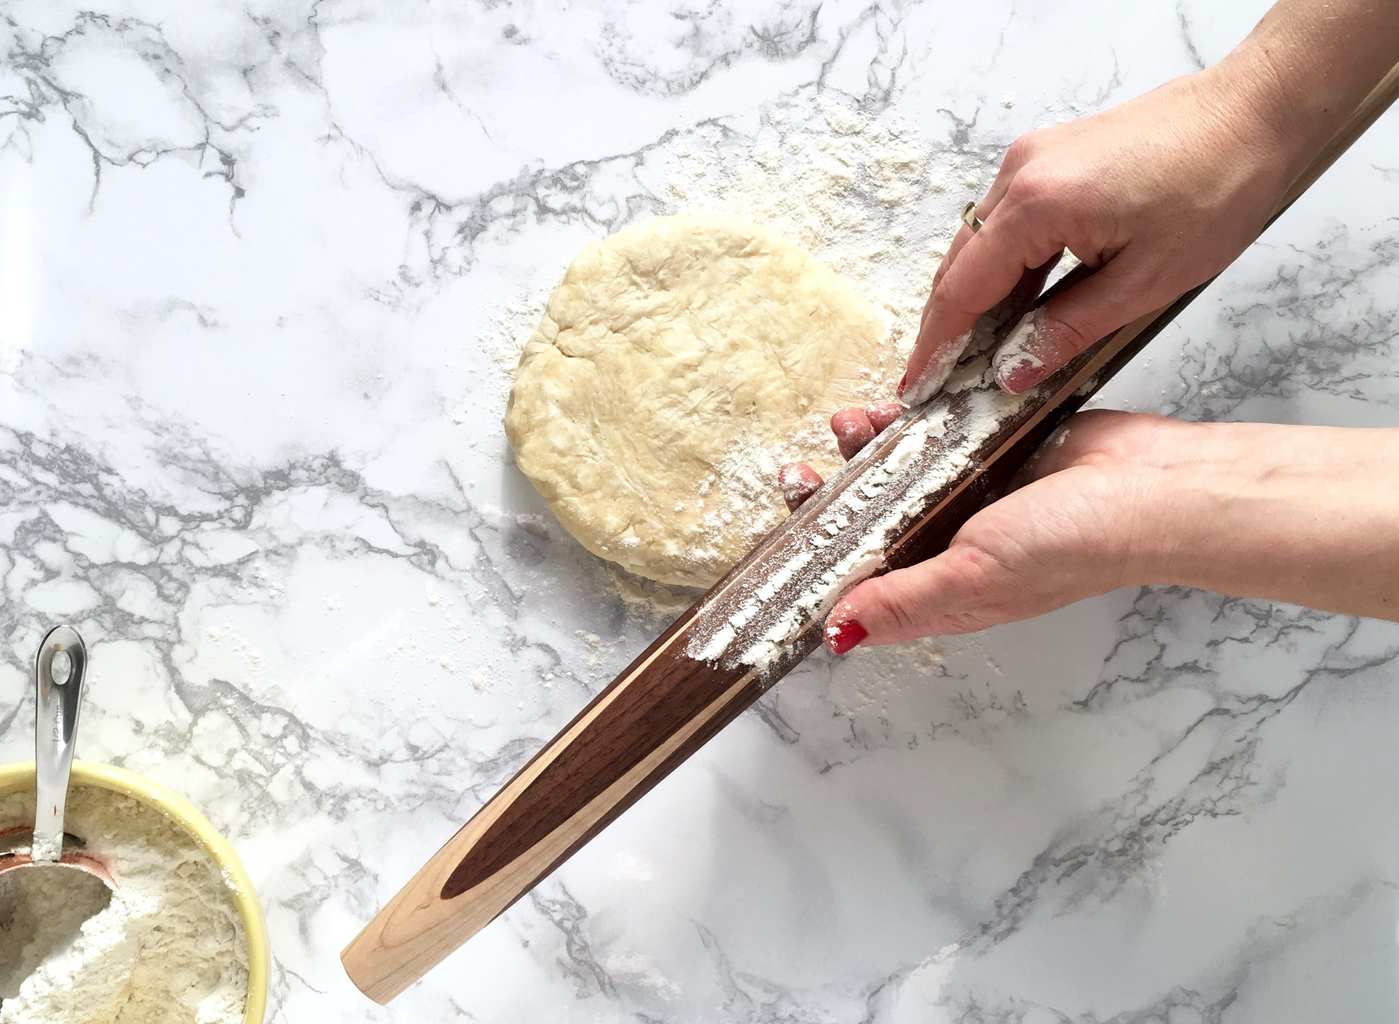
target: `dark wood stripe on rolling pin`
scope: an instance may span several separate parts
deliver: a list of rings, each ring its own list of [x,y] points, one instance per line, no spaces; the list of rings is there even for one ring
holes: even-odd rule
[[[724,669],[667,651],[645,672],[637,671],[651,653],[650,648],[622,674],[627,684],[594,717],[585,732],[544,767],[512,805],[511,814],[496,821],[453,870],[441,892],[442,899],[452,899],[472,889],[534,847],[677,733],[751,670]],[[613,691],[609,687],[578,716],[585,717]]]

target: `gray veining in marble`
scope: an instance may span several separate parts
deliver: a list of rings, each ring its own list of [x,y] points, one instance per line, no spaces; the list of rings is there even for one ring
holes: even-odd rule
[[[769,112],[799,118],[824,96],[916,125],[930,150],[967,156],[985,181],[1002,146],[1034,124],[1107,106],[1222,55],[1264,4],[904,3],[867,0],[625,3],[108,2],[95,7],[0,0],[0,572],[6,629],[0,657],[0,756],[25,758],[33,723],[27,664],[46,625],[67,618],[86,634],[94,656],[82,754],[140,770],[188,794],[232,837],[261,891],[276,958],[269,1021],[766,1022],[773,1024],[1171,1024],[1394,1019],[1399,1013],[1399,710],[1399,628],[1175,588],[1118,593],[978,637],[808,663],[538,890],[386,1011],[363,1001],[340,972],[337,950],[432,850],[665,624],[664,614],[622,599],[609,571],[573,544],[511,465],[499,424],[508,376],[500,355],[504,306],[547,288],[582,242],[675,205],[657,185],[678,146],[703,138],[742,151]],[[1103,403],[1199,418],[1393,425],[1399,410],[1399,145],[1390,116],[1110,387]]]

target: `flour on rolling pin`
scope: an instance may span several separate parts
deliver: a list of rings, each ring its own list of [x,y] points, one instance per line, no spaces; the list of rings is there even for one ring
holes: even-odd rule
[[[886,552],[973,461],[989,439],[1022,408],[1027,398],[1007,395],[994,385],[989,357],[981,352],[958,368],[939,397],[908,413],[889,429],[899,434],[897,443],[875,462],[876,440],[826,487],[844,488],[772,548],[757,555],[757,563],[741,575],[746,585],[720,586],[700,608],[686,654],[700,661],[746,665],[763,673],[797,655],[795,642],[827,613],[846,590],[882,569]]]

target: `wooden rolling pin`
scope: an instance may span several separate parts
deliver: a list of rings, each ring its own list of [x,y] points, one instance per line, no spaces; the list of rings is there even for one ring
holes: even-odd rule
[[[833,596],[859,579],[916,562],[944,549],[963,522],[997,493],[1044,439],[1100,388],[1207,285],[1202,285],[1166,307],[1119,330],[1019,401],[1000,395],[990,378],[990,351],[1020,311],[1007,309],[963,359],[951,389],[902,417],[782,524],[598,695],[443,846],[344,950],[341,961],[353,982],[374,1001],[388,1002],[512,904],[691,755],[820,644],[822,622]],[[1399,88],[1399,66],[1382,81],[1292,186],[1273,216],[1279,216],[1391,105]],[[880,540],[882,558],[862,558],[872,536]],[[1043,298],[1088,272],[1078,267]]]

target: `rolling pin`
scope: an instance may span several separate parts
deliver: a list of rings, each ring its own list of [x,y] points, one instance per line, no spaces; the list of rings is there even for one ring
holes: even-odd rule
[[[820,644],[824,616],[841,592],[863,579],[940,553],[967,519],[998,494],[1041,443],[1114,375],[1206,287],[1208,281],[1171,304],[1116,331],[1023,397],[1004,396],[995,386],[990,369],[993,348],[1025,310],[1005,306],[985,320],[944,391],[894,422],[678,619],[501,788],[405,885],[342,952],[342,962],[351,980],[372,1000],[387,1003],[520,898],[704,744]],[[1285,194],[1269,224],[1299,197],[1392,103],[1399,86],[1399,66],[1386,76]],[[1091,271],[1079,266],[1036,300],[1036,305]]]

